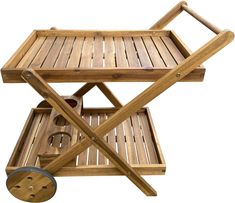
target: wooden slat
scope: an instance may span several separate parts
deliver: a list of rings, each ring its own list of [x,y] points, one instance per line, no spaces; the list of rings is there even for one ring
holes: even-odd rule
[[[29,166],[34,166],[36,162],[38,153],[40,146],[41,141],[45,131],[47,122],[49,118],[49,115],[47,114],[43,114],[42,117],[41,121],[39,125],[41,126],[38,127],[38,131],[34,138],[33,142],[33,146],[31,151],[30,152],[26,165]]]
[[[30,48],[24,56],[20,61],[16,67],[17,68],[27,68],[30,64],[36,55],[43,44],[46,38],[47,37],[41,37],[37,38],[33,45]]]
[[[95,67],[103,67],[103,37],[98,37],[100,36],[96,37],[95,36],[94,45],[94,49],[93,64],[92,66]]]
[[[146,164],[148,163],[146,154],[143,141],[142,135],[141,133],[139,124],[138,119],[136,114],[133,114],[131,117],[131,121],[133,126],[134,134],[136,146],[138,158],[140,164]]]
[[[93,37],[86,37],[83,45],[81,60],[80,67],[88,68],[91,67],[91,62],[93,47],[93,41],[94,41]]]
[[[34,109],[31,109],[30,113],[26,121],[22,131],[20,135],[19,139],[16,144],[13,152],[11,156],[7,166],[20,166],[16,163],[19,162],[19,158],[22,150],[24,147],[25,140],[26,140],[28,136],[28,132],[29,132],[32,126],[33,120],[34,122],[35,113]]]
[[[81,153],[79,155],[79,159],[78,163],[79,167],[81,165],[87,165],[88,153],[88,149],[85,150]],[[83,117],[84,120],[89,124],[90,124],[90,116],[89,114],[85,114]],[[81,139],[81,140],[85,138],[84,137],[82,134]]]
[[[137,155],[134,143],[134,137],[132,133],[131,127],[132,128],[131,122],[129,117],[128,119],[126,119],[123,123],[124,130],[126,139],[126,143],[128,156],[128,160],[130,164],[137,164],[138,162]]]
[[[150,58],[155,68],[156,67],[165,67],[165,64],[162,59],[151,38],[149,37],[143,37],[143,40],[148,52]]]
[[[178,64],[180,63],[185,59],[181,52],[179,50],[173,42],[169,37],[161,37],[162,40],[175,60],[177,63]]]
[[[43,64],[42,63],[42,68],[49,67],[54,67],[54,65],[57,59],[63,45],[65,40],[65,37],[57,37],[47,56]]]
[[[105,42],[104,40],[105,44],[104,43],[105,51],[105,55],[104,59],[105,57],[104,66],[107,67],[115,67],[115,49],[113,37],[105,37]]]
[[[163,60],[167,67],[173,67],[177,65],[174,59],[171,55],[166,47],[159,37],[152,37],[153,41],[155,44]]]
[[[29,68],[40,68],[45,59],[53,44],[56,38],[57,37],[47,37],[45,41],[39,51],[36,56],[32,62],[29,66]]]
[[[33,31],[21,45],[16,51],[10,58],[3,67],[2,69],[15,68],[16,66],[24,56],[35,41],[37,38],[37,32],[35,31]]]
[[[116,129],[117,131],[117,146],[118,152],[126,161],[127,159],[125,144],[125,140],[123,127],[123,123],[122,123],[118,125]]]
[[[135,47],[133,43],[132,37],[124,37],[125,49],[126,49],[127,59],[130,67],[138,67],[140,66],[138,58],[136,52]]]
[[[93,144],[89,149],[88,165],[97,165],[97,149]],[[96,128],[98,125],[98,114],[92,114],[91,117],[91,126],[92,128]]]
[[[82,51],[82,49],[84,41],[84,37],[76,37],[70,57],[69,62],[68,60],[67,68],[71,68],[78,67],[80,62]]]
[[[148,152],[149,162],[151,164],[155,164],[159,163],[159,161],[157,155],[156,150],[153,143],[152,138],[151,132],[146,115],[145,113],[138,113],[139,117],[139,121],[142,127],[142,130],[144,137],[147,148],[146,148]]]
[[[42,114],[36,114],[33,121],[30,129],[28,134],[31,135],[26,138],[26,139],[20,155],[18,161],[16,165],[25,166],[27,159],[28,154],[30,150],[31,144],[34,138],[34,136],[36,132],[42,117]]]
[[[107,163],[107,159],[106,158],[100,150],[99,152],[98,161],[99,165],[105,165]],[[100,118],[100,120],[99,125],[103,123],[106,119],[106,114],[102,113],[104,114],[99,114]],[[107,134],[103,139],[107,142],[108,142],[107,138]]]
[[[115,129],[113,129],[108,133],[107,137],[108,143],[116,152],[116,142]],[[107,118],[108,118],[113,114],[107,114]],[[109,161],[109,165],[113,165],[113,163]]]
[[[68,60],[70,56],[72,49],[75,38],[76,37],[67,37],[65,40],[65,41],[59,56],[56,62],[54,67],[57,68],[62,68],[66,67],[66,66],[68,62]]]
[[[136,47],[137,52],[138,52],[139,59],[142,67],[151,67],[153,66],[150,59],[147,51],[144,45],[141,37],[133,37],[134,42]]]
[[[128,67],[128,63],[127,61],[125,47],[124,42],[122,37],[115,37],[114,39],[115,45],[116,59],[116,63],[117,67]]]

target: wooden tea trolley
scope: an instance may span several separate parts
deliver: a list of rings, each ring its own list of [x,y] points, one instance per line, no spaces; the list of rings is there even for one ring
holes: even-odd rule
[[[175,83],[179,81],[202,81],[206,70],[201,64],[233,40],[234,36],[232,32],[227,30],[223,31],[211,24],[188,7],[186,2],[180,2],[162,18],[147,31],[92,31],[70,30],[35,30],[27,39],[1,70],[3,81],[7,83],[18,83],[27,82],[45,99],[37,107],[32,109],[8,164],[6,170],[8,176],[7,187],[11,194],[21,200],[32,202],[39,202],[48,200],[55,194],[57,185],[53,176],[107,175],[124,175],[128,178],[146,195],[153,196],[157,194],[153,187],[146,182],[141,175],[151,175],[164,174],[166,169],[165,162],[150,115],[149,109],[143,106],[149,102]],[[196,51],[192,53],[172,30],[161,30],[184,10],[216,34],[216,36]],[[152,85],[124,106],[120,102],[103,82],[123,82],[139,82],[154,81]],[[96,85],[115,107],[112,108],[83,108],[83,96]],[[51,82],[86,82],[86,84],[71,96],[61,96],[47,83]]]

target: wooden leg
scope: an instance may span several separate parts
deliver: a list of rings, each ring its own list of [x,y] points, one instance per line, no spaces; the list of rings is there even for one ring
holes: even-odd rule
[[[109,100],[115,107],[122,107],[122,106],[121,102],[117,99],[108,87],[103,83],[98,83],[96,84],[97,86]]]
[[[74,96],[81,97],[91,90],[95,85],[96,87],[96,83],[87,83],[83,86],[77,91],[73,94]]]
[[[112,129],[128,117],[133,113],[146,104],[159,95],[175,83],[180,80],[195,69],[195,68],[201,64],[207,59],[216,53],[225,46],[233,40],[234,36],[231,31],[223,31],[195,52],[181,63],[144,91],[134,99],[119,110],[116,113],[94,130],[95,134],[99,137],[103,136]],[[46,167],[45,169],[53,173],[58,170],[74,158],[80,153],[90,146],[89,140],[85,139],[79,144],[74,144],[67,152],[57,158]],[[59,102],[54,102],[45,91],[38,91],[42,96],[47,98],[48,102],[54,106],[60,108],[57,103]],[[27,73],[30,71],[25,71],[23,77],[27,80]],[[62,106],[66,105],[62,103]],[[32,86],[34,81],[32,81]]]
[[[101,137],[103,136],[123,121],[133,113],[152,100],[163,92],[176,82],[180,80],[192,71],[198,66],[211,56],[217,52],[233,40],[234,36],[232,32],[228,31],[224,31],[218,35],[198,50],[192,54],[180,64],[175,68],[165,75],[159,80],[157,81],[148,88],[127,104],[116,112],[116,113],[103,123],[94,130],[97,135]],[[55,172],[66,164],[74,158],[80,153],[90,146],[90,142],[87,140],[82,140],[81,144],[76,144],[71,147],[67,152],[57,158],[47,166],[54,172]],[[44,92],[39,93],[45,97]]]
[[[89,145],[92,144],[95,146],[124,174],[143,192],[147,195],[152,196],[157,195],[156,191],[140,176],[138,172],[137,172],[109,145],[103,140],[100,136],[98,137],[93,129],[79,116],[77,112],[46,83],[35,71],[31,70],[25,70],[22,74],[23,79],[27,82],[40,94],[47,100],[49,104],[50,104],[74,126],[82,132],[86,137],[83,142],[87,142]],[[57,171],[61,168],[60,164],[49,164],[43,169],[53,174],[53,173]],[[70,154],[69,157],[70,160]]]
[[[88,92],[94,87],[97,86],[100,90],[112,104],[116,107],[122,107],[122,104],[121,103],[115,96],[107,86],[103,83],[87,83],[72,95],[76,96],[80,96],[79,97],[83,96]]]

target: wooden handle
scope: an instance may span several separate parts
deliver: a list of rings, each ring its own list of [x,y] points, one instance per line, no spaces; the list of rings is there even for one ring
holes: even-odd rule
[[[187,2],[186,1],[182,1],[180,2],[175,6],[164,16],[150,28],[150,30],[154,30],[158,29],[160,30],[162,29],[168,24],[177,16],[183,11],[182,6],[183,5],[187,5]]]
[[[200,22],[204,25],[209,29],[215,33],[216,34],[218,34],[223,31],[217,27],[209,22],[205,19],[199,15],[185,4],[182,4],[182,6],[183,10],[184,10],[189,14]]]
[[[218,34],[223,31],[217,27],[209,22],[205,19],[199,15],[194,11],[190,8],[188,7],[187,2],[183,1],[181,1],[174,7],[164,16],[149,29],[151,30],[162,29],[168,24],[177,16],[183,11],[185,11],[208,28],[209,29],[215,33],[216,34]]]

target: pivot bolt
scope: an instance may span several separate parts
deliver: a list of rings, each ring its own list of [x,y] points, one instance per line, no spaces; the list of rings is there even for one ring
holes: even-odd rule
[[[181,75],[181,73],[177,73],[176,76],[176,77],[180,77]]]

